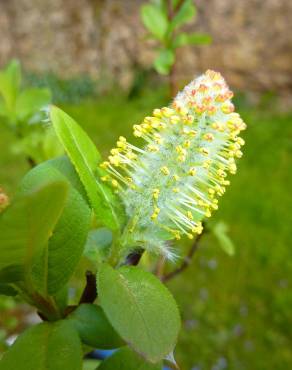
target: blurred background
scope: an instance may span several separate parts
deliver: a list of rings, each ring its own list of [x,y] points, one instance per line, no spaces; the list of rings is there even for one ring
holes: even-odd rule
[[[185,10],[184,21],[175,30],[176,34],[198,34],[185,43],[181,36],[179,47],[173,52],[169,43],[163,41],[158,31],[165,20],[154,15],[148,19],[142,5],[165,6],[167,17],[174,18],[182,2],[173,0],[171,9],[162,1],[115,0],[0,0],[0,68],[4,68],[14,57],[22,64],[22,88],[43,87],[51,91],[52,101],[71,115],[83,126],[103,154],[106,156],[120,134],[134,141],[131,132],[133,124],[137,124],[155,108],[167,105],[176,90],[207,69],[214,69],[222,73],[235,94],[234,103],[248,126],[245,136],[244,157],[239,162],[239,170],[213,219],[228,223],[230,236],[235,246],[235,255],[231,257],[222,250],[212,235],[205,236],[190,267],[168,284],[177,299],[182,313],[183,327],[176,352],[177,361],[183,370],[260,370],[264,369],[283,370],[292,369],[292,169],[292,38],[291,34],[292,14],[292,0],[196,0]],[[26,154],[16,146],[14,131],[0,119],[0,187],[12,198],[21,177],[31,167]],[[27,307],[17,300],[0,296],[0,350],[6,348],[5,340],[20,331],[34,319]],[[152,19],[157,20],[153,34]]]

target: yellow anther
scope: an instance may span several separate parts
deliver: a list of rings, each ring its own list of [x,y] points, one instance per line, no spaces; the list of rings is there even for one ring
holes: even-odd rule
[[[176,115],[174,115],[170,117],[170,123],[175,124],[176,124],[180,121],[180,117]]]
[[[238,137],[235,139],[237,143],[241,146],[243,146],[245,143],[244,139],[240,138],[242,137]]]
[[[177,109],[180,115],[184,116],[187,115],[188,111],[188,109],[184,107],[178,107]]]
[[[204,139],[211,142],[212,141],[214,140],[214,135],[211,133],[207,133],[204,135]]]
[[[117,185],[119,185],[117,180],[113,179],[111,182],[112,186],[116,188],[119,186]]]
[[[157,152],[159,151],[159,147],[156,145],[150,144],[147,146],[147,150],[151,152]]]
[[[235,174],[237,169],[237,168],[236,164],[230,164],[228,168],[231,174]]]
[[[205,216],[209,218],[210,216],[211,218],[211,213],[209,209],[207,211],[206,209]]]
[[[224,170],[220,169],[219,170],[218,168],[217,173],[218,176],[223,178],[227,176],[226,172]]]
[[[120,136],[118,140],[122,142],[126,143],[126,141],[127,141],[125,137],[121,136]]]
[[[175,187],[171,190],[175,193],[179,193],[180,191],[181,190],[177,187]]]
[[[191,220],[193,220],[193,216],[191,212],[189,211],[187,211],[187,217]]]
[[[134,130],[133,135],[136,137],[141,137],[142,136],[142,132],[137,130]]]
[[[153,198],[157,200],[159,196],[160,190],[157,188],[155,188],[155,190],[154,188],[152,192]]]
[[[178,231],[174,231],[174,236],[176,240],[180,240],[181,239],[180,232]]]
[[[107,174],[106,176],[102,176],[101,179],[103,181],[108,181],[109,180],[109,176]]]
[[[105,162],[102,162],[99,166],[104,169],[108,168],[110,164],[108,161],[103,161]]]
[[[153,117],[154,116],[158,118],[161,118],[162,117],[162,113],[160,109],[154,109],[153,113]]]
[[[192,234],[188,233],[187,232],[187,236],[191,241],[194,237]]]
[[[183,145],[185,148],[189,148],[191,145],[191,141],[190,140],[186,140],[183,144]]]
[[[204,147],[202,147],[201,149],[200,147],[200,151],[203,155],[207,155],[205,156],[209,155],[209,149]]]
[[[131,160],[133,160],[137,158],[137,155],[131,151],[129,151],[126,155],[127,158]]]
[[[196,168],[195,167],[191,167],[189,170],[188,174],[192,176],[195,176],[197,172]]]
[[[121,161],[120,157],[116,155],[112,156],[109,156],[109,159],[110,163],[117,167],[120,165]]]
[[[233,104],[229,102],[224,102],[226,103],[223,103],[221,107],[221,111],[225,114],[228,114],[233,112],[234,110],[234,106]]]
[[[235,152],[235,156],[238,158],[241,158],[243,154],[240,150],[238,150]]]
[[[181,155],[178,156],[178,161],[181,162],[185,162],[186,160],[186,155],[181,154]]]
[[[203,230],[203,227],[201,222],[199,222],[198,225],[192,228],[192,232],[197,234],[201,234]]]
[[[172,109],[167,107],[163,107],[161,110],[162,115],[165,117],[171,117],[174,113],[175,111]]]
[[[120,151],[119,149],[115,148],[113,149],[111,149],[110,153],[113,155],[118,155]]]
[[[160,168],[160,171],[165,175],[169,175],[170,171],[169,171],[168,167],[164,166]]]
[[[214,195],[215,194],[215,190],[213,188],[209,188],[208,191],[208,192],[210,195]]]
[[[223,132],[225,128],[224,129],[224,124],[220,122],[214,122],[211,127],[215,130],[220,131],[218,132]]]
[[[174,173],[173,178],[175,181],[179,181],[180,179],[181,178],[177,175],[175,174]]]
[[[183,118],[183,122],[187,125],[191,125],[194,121],[194,116],[192,115],[188,115],[184,117]]]

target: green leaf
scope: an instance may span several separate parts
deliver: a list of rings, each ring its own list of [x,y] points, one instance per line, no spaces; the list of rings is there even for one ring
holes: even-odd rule
[[[234,244],[228,235],[228,225],[226,224],[222,221],[221,221],[217,223],[211,229],[213,233],[217,239],[221,247],[228,255],[232,256],[235,252],[235,248]]]
[[[67,184],[63,181],[56,181],[47,184],[22,196],[17,197],[11,206],[6,209],[0,216],[0,270],[10,266],[20,265],[24,267],[25,271],[29,274],[35,257],[46,245],[60,216],[65,204],[68,190]]]
[[[23,266],[19,265],[10,265],[0,270],[0,282],[3,283],[15,283],[21,281],[23,278]]]
[[[211,43],[212,39],[210,35],[201,33],[190,33],[192,34],[185,33],[181,33],[176,36],[173,45],[176,48],[181,47],[187,45],[206,45]]]
[[[50,90],[43,88],[30,88],[22,91],[19,95],[16,100],[16,104],[15,108],[17,117],[19,120],[23,120],[29,118],[42,108],[49,104],[51,100],[51,95]]]
[[[83,252],[91,219],[91,212],[85,200],[73,184],[78,184],[77,187],[82,188],[77,174],[74,168],[65,156],[57,159],[45,162],[31,170],[24,178],[21,184],[20,190],[22,194],[49,181],[64,181],[67,185],[69,190],[67,200],[61,216],[55,227],[54,232],[50,239],[47,247],[35,262],[33,270],[35,284],[40,291],[45,294],[54,294],[65,284],[66,284],[74,271],[76,266],[79,262]],[[69,178],[65,176],[66,172]]]
[[[80,338],[83,343],[92,347],[102,349],[111,349],[120,347],[124,345],[124,341],[120,337],[113,328],[106,317],[101,307],[93,304],[82,304],[67,318],[75,328],[78,333]]]
[[[166,34],[168,26],[168,22],[167,17],[163,10],[162,10],[160,6],[157,6],[153,4],[148,4],[141,7],[141,14],[142,20],[145,26],[151,34],[155,36],[158,40],[163,40]]]
[[[161,360],[174,349],[176,343],[180,325],[180,318],[177,306],[173,297],[164,285],[155,276],[136,267],[125,267],[115,270],[108,265],[103,264],[97,276],[97,284],[100,304],[110,322],[123,339],[136,351],[143,355],[147,359],[152,362],[156,362]]]
[[[160,362],[157,364],[153,364],[146,361],[136,353],[132,351],[129,347],[125,347],[120,349],[107,359],[102,362],[98,369],[99,370],[162,370],[162,363]]]
[[[17,291],[10,285],[8,284],[4,284],[0,283],[0,295],[13,296],[17,295]]]
[[[43,132],[42,137],[42,149],[44,160],[46,160],[64,155],[64,151],[63,147],[59,141],[57,137],[55,132],[52,127],[49,127]]]
[[[82,370],[82,351],[80,341],[76,332],[67,321],[59,321],[55,323],[43,323],[35,326],[29,329],[19,336],[15,343],[12,346],[3,356],[0,362],[0,370]]]
[[[172,20],[170,24],[170,31],[172,31],[181,26],[193,20],[196,14],[196,8],[193,2],[193,0],[184,0],[184,2],[177,13]]]
[[[20,63],[16,60],[12,60],[4,70],[0,71],[0,92],[7,106],[9,112],[13,111],[16,99],[19,93],[21,81],[21,70]]]
[[[171,68],[175,61],[175,55],[173,50],[169,49],[162,49],[159,53],[157,57],[154,62],[154,66],[158,73],[162,74],[163,75],[167,75],[170,71]]]
[[[91,230],[88,235],[87,241],[85,246],[84,255],[96,265],[100,264],[100,263],[105,261],[109,254],[111,244],[112,244],[113,237],[112,233],[109,229],[105,228],[98,228],[100,229]]]
[[[60,109],[53,106],[50,112],[51,120],[52,122],[58,137],[75,167],[86,190],[93,208],[98,219],[111,229],[116,230],[119,228],[120,224],[118,209],[118,202],[112,191],[101,182],[98,177],[98,165],[101,161],[101,157],[93,143],[79,125],[68,115]]]

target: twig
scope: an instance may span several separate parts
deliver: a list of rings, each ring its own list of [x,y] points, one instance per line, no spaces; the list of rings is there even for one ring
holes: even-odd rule
[[[164,269],[166,261],[166,260],[165,256],[161,256],[158,261],[155,271],[155,275],[160,279],[164,278],[163,277]]]
[[[183,261],[180,266],[176,269],[167,274],[160,278],[164,282],[168,281],[173,278],[177,275],[184,271],[187,267],[191,264],[192,258],[194,254],[197,250],[199,246],[199,243],[204,233],[198,234],[188,253],[187,256],[184,257]]]
[[[170,95],[172,99],[176,93],[177,89],[176,73],[177,61],[177,55],[175,55],[175,56],[174,62],[169,72]],[[169,21],[173,21],[172,20],[177,14],[180,10],[183,4],[184,4],[184,0],[180,0],[174,8],[172,2],[173,1],[169,0],[167,2],[167,7],[168,17]],[[176,54],[176,50],[174,50],[174,53]]]
[[[144,252],[144,249],[140,248],[138,248],[133,252],[128,255],[125,262],[125,265],[128,265],[137,266],[140,261],[141,258]]]
[[[79,304],[86,303],[93,303],[97,296],[96,278],[94,274],[90,271],[87,271],[86,274],[86,285],[84,290],[82,294],[80,299]]]

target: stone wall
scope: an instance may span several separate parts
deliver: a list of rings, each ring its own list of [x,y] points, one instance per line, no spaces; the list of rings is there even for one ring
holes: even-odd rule
[[[4,64],[12,57],[19,57],[26,68],[36,71],[52,70],[64,76],[87,72],[98,77],[110,76],[116,78],[124,85],[129,85],[133,74],[133,65],[138,63],[144,66],[149,66],[153,57],[153,43],[144,40],[145,32],[139,18],[139,8],[144,1],[138,0],[0,0],[0,65]],[[213,45],[205,47],[189,47],[180,52],[178,71],[180,78],[187,80],[194,74],[210,68],[222,71],[233,87],[258,91],[275,90],[283,93],[292,91],[292,38],[291,34],[292,16],[292,0],[195,0],[198,10],[198,18],[196,24],[188,26],[191,31],[209,32],[213,38]]]

